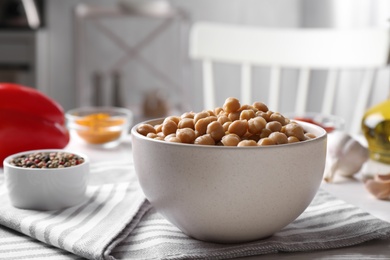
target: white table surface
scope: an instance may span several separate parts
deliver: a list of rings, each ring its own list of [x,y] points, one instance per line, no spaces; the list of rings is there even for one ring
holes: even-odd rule
[[[347,178],[337,177],[333,183],[322,182],[321,188],[341,199],[349,203],[359,207],[377,217],[385,221],[390,222],[390,201],[379,200],[373,197],[366,189],[361,179],[361,174],[359,173],[353,178]],[[376,240],[354,246],[345,248],[299,253],[282,253],[259,256],[249,257],[244,259],[335,259],[390,259],[390,240]],[[130,137],[123,144],[113,149],[97,149],[89,147],[85,145],[80,145],[80,142],[74,140],[69,144],[67,148],[86,153],[90,158],[92,163],[102,160],[132,160]],[[117,181],[120,179],[120,176],[115,176]]]
[[[390,259],[390,240],[376,240],[368,242],[355,246],[337,249],[298,253],[286,253],[270,254],[261,256],[247,257],[244,259],[336,259]],[[329,192],[339,198],[349,203],[359,207],[377,217],[385,221],[390,222],[390,201],[384,201],[375,199],[366,189],[360,178],[360,173],[355,178],[351,179],[347,178],[337,178],[334,183],[322,183],[321,188]],[[79,140],[73,139],[66,148],[67,149],[84,153],[89,156],[91,163],[98,162],[103,160],[110,161],[123,161],[125,160],[132,161],[131,146],[130,138],[127,138],[122,144],[117,147],[110,149],[106,149],[93,147],[82,144]],[[111,182],[124,181],[126,177],[113,175],[115,176],[107,176],[106,180]]]

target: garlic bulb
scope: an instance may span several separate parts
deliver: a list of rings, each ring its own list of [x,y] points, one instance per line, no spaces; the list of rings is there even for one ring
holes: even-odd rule
[[[340,175],[346,177],[351,177],[358,172],[369,157],[368,149],[362,145],[355,139],[345,132],[335,131],[329,135],[328,141],[327,160],[327,166],[325,170],[325,175],[324,180],[328,182],[332,182],[335,175]]]

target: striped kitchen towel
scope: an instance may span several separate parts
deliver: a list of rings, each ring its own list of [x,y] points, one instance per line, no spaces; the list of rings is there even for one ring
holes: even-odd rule
[[[2,188],[0,194],[0,224],[11,229],[18,231],[28,236],[44,243],[64,250],[89,259],[102,259],[106,248],[116,243],[116,239],[122,237],[126,229],[131,230],[131,228],[137,225],[145,208],[143,205],[147,203],[143,194],[139,189],[137,183],[118,183],[89,187],[87,191],[88,200],[77,206],[61,210],[51,211],[40,211],[17,209],[12,206]],[[2,256],[3,247],[8,238],[3,238],[3,242],[0,246],[0,260]],[[13,258],[15,252],[9,252],[7,259]],[[10,241],[17,241],[19,240],[9,235]],[[31,253],[36,253],[36,250],[34,246]],[[25,242],[24,247],[29,246]],[[10,245],[17,246],[17,243]],[[64,252],[58,251],[62,255]]]
[[[139,223],[127,237],[113,249],[111,253],[114,259],[226,259],[282,252],[292,252],[331,249],[355,245],[373,239],[390,239],[390,223],[378,219],[356,207],[336,198],[323,190],[319,190],[315,198],[305,212],[289,225],[269,238],[246,243],[234,244],[222,244],[202,242],[191,238],[185,235],[149,206],[145,206],[150,208]]]
[[[0,259],[75,259],[79,258],[100,259],[224,259],[280,252],[293,252],[336,248],[354,245],[373,239],[390,239],[390,224],[378,219],[356,207],[334,197],[324,191],[320,190],[306,211],[293,222],[278,233],[266,239],[241,244],[220,244],[203,242],[188,237],[154,210],[144,197],[137,183],[131,182],[106,184],[97,186],[90,186],[88,190],[88,201],[75,207],[62,210],[43,212],[13,208],[5,195],[5,186],[0,184]]]

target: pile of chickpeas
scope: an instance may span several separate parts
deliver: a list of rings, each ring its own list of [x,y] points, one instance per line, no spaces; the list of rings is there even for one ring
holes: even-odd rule
[[[138,125],[137,132],[149,138],[171,142],[201,145],[244,146],[261,146],[285,144],[299,142],[317,137],[314,134],[308,133],[297,123],[285,117],[279,113],[270,111],[264,103],[260,102],[255,102],[251,105],[241,105],[238,99],[231,97],[226,99],[222,107],[218,107],[213,110],[205,110],[199,113],[191,112],[187,112],[179,116],[170,116],[165,118],[161,124],[154,125],[146,124]]]

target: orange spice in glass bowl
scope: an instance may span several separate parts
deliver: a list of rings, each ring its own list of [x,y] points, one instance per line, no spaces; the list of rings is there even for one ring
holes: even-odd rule
[[[75,133],[88,144],[109,147],[113,147],[119,144],[124,136],[127,135],[132,121],[132,112],[126,108],[110,107],[85,107],[83,108],[78,108],[71,110],[66,113],[67,125],[71,132]]]

